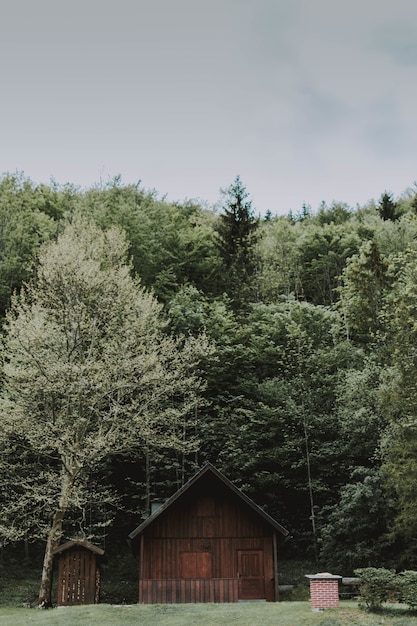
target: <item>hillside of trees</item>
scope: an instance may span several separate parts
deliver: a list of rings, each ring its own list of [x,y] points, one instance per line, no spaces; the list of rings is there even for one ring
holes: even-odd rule
[[[0,468],[2,519],[0,523],[0,545],[47,540],[53,517],[61,510],[59,533],[66,537],[81,533],[98,544],[106,535],[123,539],[149,513],[150,503],[169,497],[208,460],[291,532],[292,539],[285,550],[293,557],[304,555],[345,576],[363,566],[414,567],[417,549],[417,188],[411,188],[396,200],[385,190],[379,199],[356,209],[339,202],[281,216],[259,216],[242,181],[237,176],[214,209],[193,201],[171,204],[139,185],[124,184],[119,176],[107,184],[82,190],[70,185],[39,185],[19,174],[0,178],[0,314],[3,333],[1,413],[4,425]],[[81,348],[68,337],[62,352],[61,312],[68,320],[77,316],[79,336],[95,338]],[[86,295],[76,308],[67,308],[72,285],[78,277]],[[66,392],[77,377],[77,397],[94,397],[94,412]],[[59,481],[63,470],[77,488],[56,508],[65,490]],[[60,421],[64,401],[79,408]],[[124,396],[110,374],[123,377]],[[68,443],[76,430],[79,449]],[[147,355],[139,383],[137,369]],[[52,422],[41,422],[50,413]]]

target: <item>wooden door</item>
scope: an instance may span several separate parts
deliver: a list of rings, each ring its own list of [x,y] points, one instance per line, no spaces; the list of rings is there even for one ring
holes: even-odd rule
[[[265,599],[264,563],[264,557],[263,550],[238,550],[238,567],[239,589],[239,599],[246,600]]]

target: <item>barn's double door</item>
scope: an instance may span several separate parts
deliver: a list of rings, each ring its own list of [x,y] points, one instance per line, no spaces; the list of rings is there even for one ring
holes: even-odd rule
[[[264,559],[264,555],[263,550],[255,550],[250,549],[246,550],[238,550],[238,566],[239,588],[239,600],[252,600],[265,599]]]

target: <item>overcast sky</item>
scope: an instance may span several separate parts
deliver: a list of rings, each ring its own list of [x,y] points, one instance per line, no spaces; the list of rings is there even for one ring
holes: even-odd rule
[[[1,100],[0,133],[0,173],[22,171],[35,182],[68,182],[85,187],[121,174],[124,182],[138,182],[173,201],[195,198],[214,204],[238,173],[252,198],[257,213],[299,211],[304,202],[316,209],[321,202],[341,201],[355,207],[390,190],[396,198],[417,181],[417,0],[138,0],[4,0],[0,25]]]

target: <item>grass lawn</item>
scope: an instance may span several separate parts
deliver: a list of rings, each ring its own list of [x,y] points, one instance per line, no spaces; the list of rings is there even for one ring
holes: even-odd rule
[[[308,602],[309,592],[304,574],[313,571],[311,564],[295,561],[281,563],[281,579],[286,584],[295,584],[295,593],[291,592],[291,598],[283,597],[280,603],[253,602],[232,604],[137,605],[137,563],[129,553],[124,557],[121,548],[102,570],[101,604],[93,606],[57,608],[44,611],[34,608],[22,608],[26,606],[36,606],[41,573],[42,551],[33,554],[32,565],[24,564],[18,551],[10,551],[0,566],[0,626],[139,626],[324,626],[417,626],[417,614],[412,614],[405,606],[393,605],[386,607],[379,614],[369,614],[358,608],[356,601],[345,601],[340,603],[340,608],[313,613]],[[57,599],[55,590],[52,598]]]
[[[386,608],[379,614],[370,614],[360,610],[355,602],[341,602],[339,608],[316,612],[311,611],[309,602],[254,603],[222,604],[156,605],[101,605],[81,607],[55,608],[46,611],[34,609],[0,607],[0,626],[47,626],[51,625],[64,626],[76,625],[125,626],[133,625],[150,626],[227,626],[236,624],[242,626],[417,626],[417,616],[409,613],[405,608],[398,605]]]

